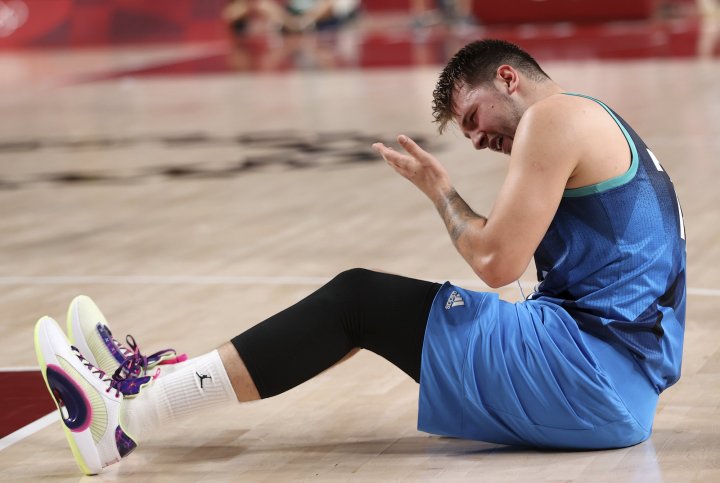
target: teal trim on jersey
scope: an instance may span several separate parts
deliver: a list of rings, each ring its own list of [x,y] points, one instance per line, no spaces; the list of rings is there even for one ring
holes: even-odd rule
[[[602,192],[626,184],[634,178],[638,168],[639,160],[636,146],[626,129],[607,105],[600,101],[587,95],[572,93],[563,93],[565,94],[589,99],[599,104],[609,113],[621,130],[631,150],[631,165],[625,173],[616,177],[591,185],[583,187],[564,190],[563,197],[580,197]]]

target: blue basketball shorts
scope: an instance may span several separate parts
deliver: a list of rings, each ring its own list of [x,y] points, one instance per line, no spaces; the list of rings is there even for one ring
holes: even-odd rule
[[[624,447],[640,443],[650,436],[658,395],[627,350],[610,344],[579,330],[576,322],[559,306],[543,301],[507,302],[499,299],[497,294],[470,291],[445,283],[436,296],[430,311],[423,347],[420,380],[418,430],[436,434],[505,444],[562,449],[600,449]]]

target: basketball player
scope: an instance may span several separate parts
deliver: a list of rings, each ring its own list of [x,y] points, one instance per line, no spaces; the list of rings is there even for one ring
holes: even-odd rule
[[[289,0],[281,2],[274,0],[230,0],[223,12],[223,16],[237,35],[245,33],[248,21],[255,17],[268,20],[272,26],[287,32],[304,32],[314,30],[323,30],[341,27],[351,21],[358,15],[360,2],[356,0]]]
[[[129,348],[114,340],[97,306],[87,296],[74,299],[68,314],[69,341],[56,322],[45,316],[36,325],[36,350],[49,388],[61,410],[68,439],[81,469],[90,475],[127,455],[157,427],[212,405],[273,397],[309,379],[364,347],[382,356],[420,383],[418,429],[431,433],[514,445],[574,449],[619,448],[639,443],[650,437],[658,395],[680,377],[685,311],[685,237],[681,211],[671,181],[654,154],[626,122],[601,101],[565,91],[550,79],[530,55],[511,43],[487,39],[464,46],[442,71],[434,93],[433,112],[441,131],[453,121],[476,149],[489,149],[509,155],[507,176],[488,216],[477,214],[463,201],[441,163],[406,136],[397,138],[404,153],[377,143],[375,147],[391,167],[415,185],[437,208],[459,253],[489,287],[500,287],[519,278],[534,255],[539,281],[536,291],[520,304],[500,300],[497,295],[358,269],[344,272],[304,300],[243,333],[215,351],[183,362],[171,350],[143,357],[131,338]]]

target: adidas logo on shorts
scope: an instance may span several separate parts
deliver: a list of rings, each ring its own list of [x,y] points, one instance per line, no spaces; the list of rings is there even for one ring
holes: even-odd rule
[[[444,309],[448,310],[453,307],[465,305],[464,301],[460,294],[456,291],[453,291],[450,295]]]

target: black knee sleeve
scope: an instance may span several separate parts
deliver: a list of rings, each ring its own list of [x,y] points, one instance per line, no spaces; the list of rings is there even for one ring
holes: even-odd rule
[[[439,288],[439,284],[360,269],[352,269],[340,274],[324,286],[301,301],[232,339],[233,344],[243,360],[262,398],[281,393],[309,379],[338,362],[354,348],[365,348],[383,356],[419,382],[422,346],[427,319],[432,301]]]

